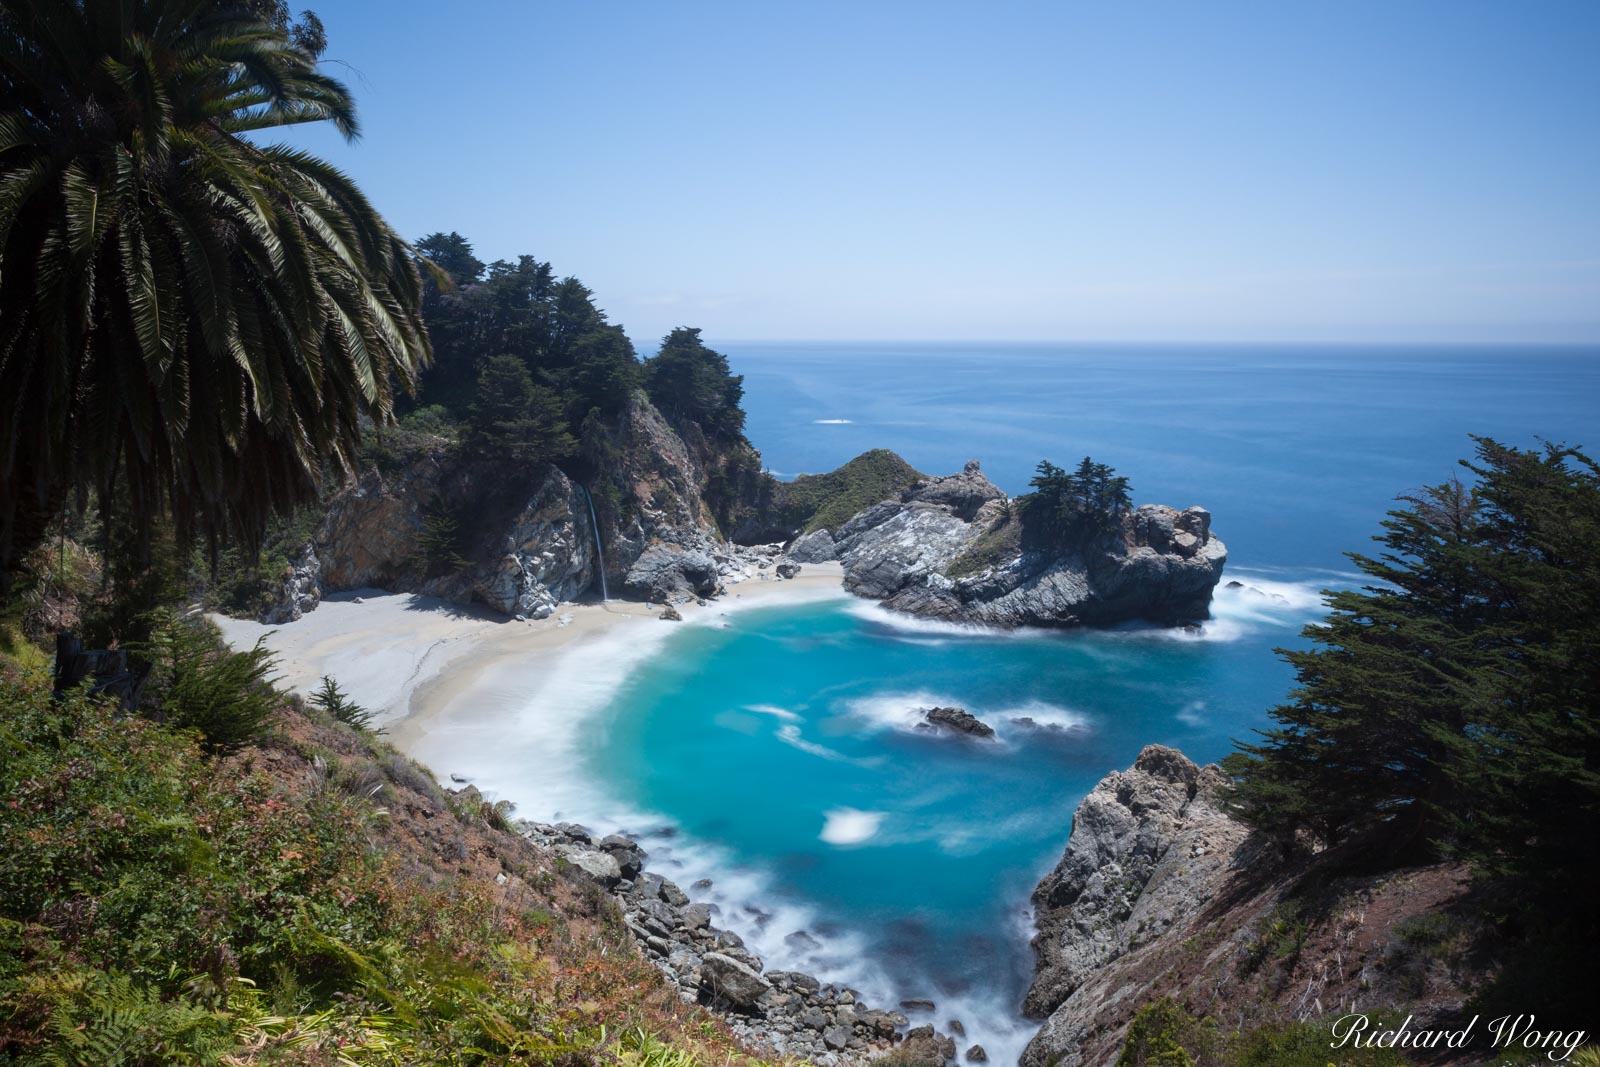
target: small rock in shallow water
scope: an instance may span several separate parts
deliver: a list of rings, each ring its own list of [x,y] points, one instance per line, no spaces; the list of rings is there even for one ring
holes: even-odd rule
[[[932,1012],[936,1006],[933,1001],[924,999],[908,999],[900,1001],[900,1006],[905,1010],[909,1012]]]
[[[965,1057],[968,1062],[978,1063],[988,1061],[987,1053],[981,1045],[975,1044],[966,1050]]]
[[[666,609],[660,614],[659,618],[664,621],[682,621],[682,616],[675,606],[668,605]]]
[[[792,948],[813,951],[819,949],[823,946],[819,941],[804,930],[796,930],[785,936],[784,942]]]
[[[946,1029],[952,1033],[959,1036],[965,1036],[966,1031],[963,1024],[960,1020],[952,1019],[947,1021],[946,1025]]]
[[[712,880],[708,878],[703,878],[692,883],[691,888],[695,890],[706,890],[712,888],[713,884]]]
[[[993,728],[972,715],[964,709],[955,707],[935,707],[924,711],[924,719],[935,726],[942,727],[976,738],[992,738],[995,734]]]

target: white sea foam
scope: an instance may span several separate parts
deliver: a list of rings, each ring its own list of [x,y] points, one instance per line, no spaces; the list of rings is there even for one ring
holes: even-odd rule
[[[847,807],[841,807],[826,811],[824,825],[818,838],[827,843],[837,845],[852,845],[861,844],[877,836],[886,813],[860,810]]]
[[[1179,628],[1132,624],[1105,632],[1110,636],[1123,639],[1140,640],[1223,642],[1235,641],[1249,633],[1267,629],[1297,630],[1320,619],[1326,611],[1322,590],[1330,586],[1349,585],[1344,581],[1292,581],[1267,577],[1260,573],[1246,570],[1229,572],[1228,580],[1215,589],[1210,607],[1211,617],[1195,626]],[[1338,572],[1328,572],[1331,579]]]
[[[932,636],[949,638],[1035,640],[1048,638],[1047,632],[1025,628],[1003,629],[975,624],[927,618],[896,612],[875,601],[852,598],[847,610],[851,615],[897,635],[910,635],[907,639]]]
[[[1205,712],[1207,706],[1205,700],[1193,700],[1186,704],[1177,712],[1175,717],[1182,723],[1193,728],[1199,728],[1205,725],[1206,721]]]
[[[1026,728],[1031,724],[1033,728],[1072,731],[1088,729],[1090,722],[1089,717],[1084,713],[1036,699],[1022,704],[1008,707],[990,713],[989,717],[997,722]]]
[[[752,704],[744,706],[744,710],[774,717],[787,721],[794,722],[801,721],[801,716],[794,712],[778,706],[769,704]]]
[[[875,694],[850,700],[845,704],[846,714],[876,730],[891,729],[908,733],[915,731],[919,723],[925,722],[924,713],[927,709],[944,706],[959,706],[960,701],[956,698],[926,690],[915,690]]]
[[[993,728],[1001,741],[1011,740],[1030,731],[1078,731],[1090,728],[1090,717],[1084,713],[1037,699],[996,708],[988,708],[950,695],[929,690],[912,690],[874,694],[849,700],[844,703],[844,713],[850,719],[863,724],[873,731],[890,730],[908,734],[926,733],[925,711],[934,707],[961,707]]]
[[[776,735],[783,742],[812,755],[839,762],[857,762],[844,754],[820,744],[804,739],[798,725],[786,724],[777,728]]]

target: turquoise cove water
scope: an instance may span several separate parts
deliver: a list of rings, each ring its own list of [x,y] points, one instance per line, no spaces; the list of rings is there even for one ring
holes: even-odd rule
[[[1040,457],[1068,466],[1087,452],[1131,477],[1136,501],[1207,506],[1230,551],[1227,576],[1248,588],[1219,591],[1213,619],[1196,633],[1130,627],[1106,632],[998,634],[898,618],[868,603],[834,597],[780,607],[727,607],[688,626],[635,623],[568,658],[552,676],[503,676],[479,733],[464,729],[451,747],[525,815],[645,830],[653,861],[707,900],[777,968],[802,968],[865,991],[877,1006],[916,996],[939,1002],[935,1023],[958,1017],[997,1062],[1013,1062],[1033,1027],[1016,1015],[1030,968],[1027,893],[1063,850],[1075,805],[1107,771],[1128,766],[1146,743],[1173,744],[1201,762],[1221,757],[1285,695],[1292,675],[1274,653],[1320,615],[1319,590],[1357,580],[1344,552],[1365,549],[1396,493],[1451,477],[1478,432],[1527,446],[1539,436],[1600,448],[1600,352],[1572,349],[773,345],[719,344],[745,378],[748,434],[781,475],[829,470],[869,447],[892,447],[924,472],[949,473],[974,456],[1007,492],[1020,493]],[[914,731],[916,710],[936,704],[962,705],[998,729],[997,742],[980,743]]]

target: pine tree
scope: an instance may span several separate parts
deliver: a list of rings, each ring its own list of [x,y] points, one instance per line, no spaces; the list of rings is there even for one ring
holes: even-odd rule
[[[1593,834],[1600,812],[1600,572],[1593,547],[1600,536],[1600,468],[1580,451],[1554,446],[1523,452],[1480,437],[1472,487],[1455,481],[1406,496],[1385,523],[1378,557],[1351,556],[1373,585],[1330,594],[1327,624],[1306,629],[1312,649],[1280,652],[1295,667],[1299,684],[1288,702],[1271,712],[1278,725],[1225,761],[1237,810],[1249,821],[1286,837],[1306,829],[1329,844],[1365,834],[1414,859],[1440,846],[1465,853],[1486,875],[1551,886],[1600,875]]]
[[[515,355],[499,355],[485,360],[479,373],[476,402],[470,415],[473,438],[480,448],[533,464],[557,461],[570,455],[575,448],[575,442],[568,430],[562,405],[558,396],[551,390],[535,383],[526,365]]]

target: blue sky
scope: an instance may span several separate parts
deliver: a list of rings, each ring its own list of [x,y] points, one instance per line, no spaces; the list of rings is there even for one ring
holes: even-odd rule
[[[585,280],[611,315],[641,341],[687,323],[718,339],[1598,341],[1600,330],[1600,4],[1584,0],[1291,3],[677,3],[311,0],[328,27],[330,68],[357,91],[365,137],[350,147],[328,129],[294,135],[349,171],[406,237],[457,229],[488,259],[532,253]]]

